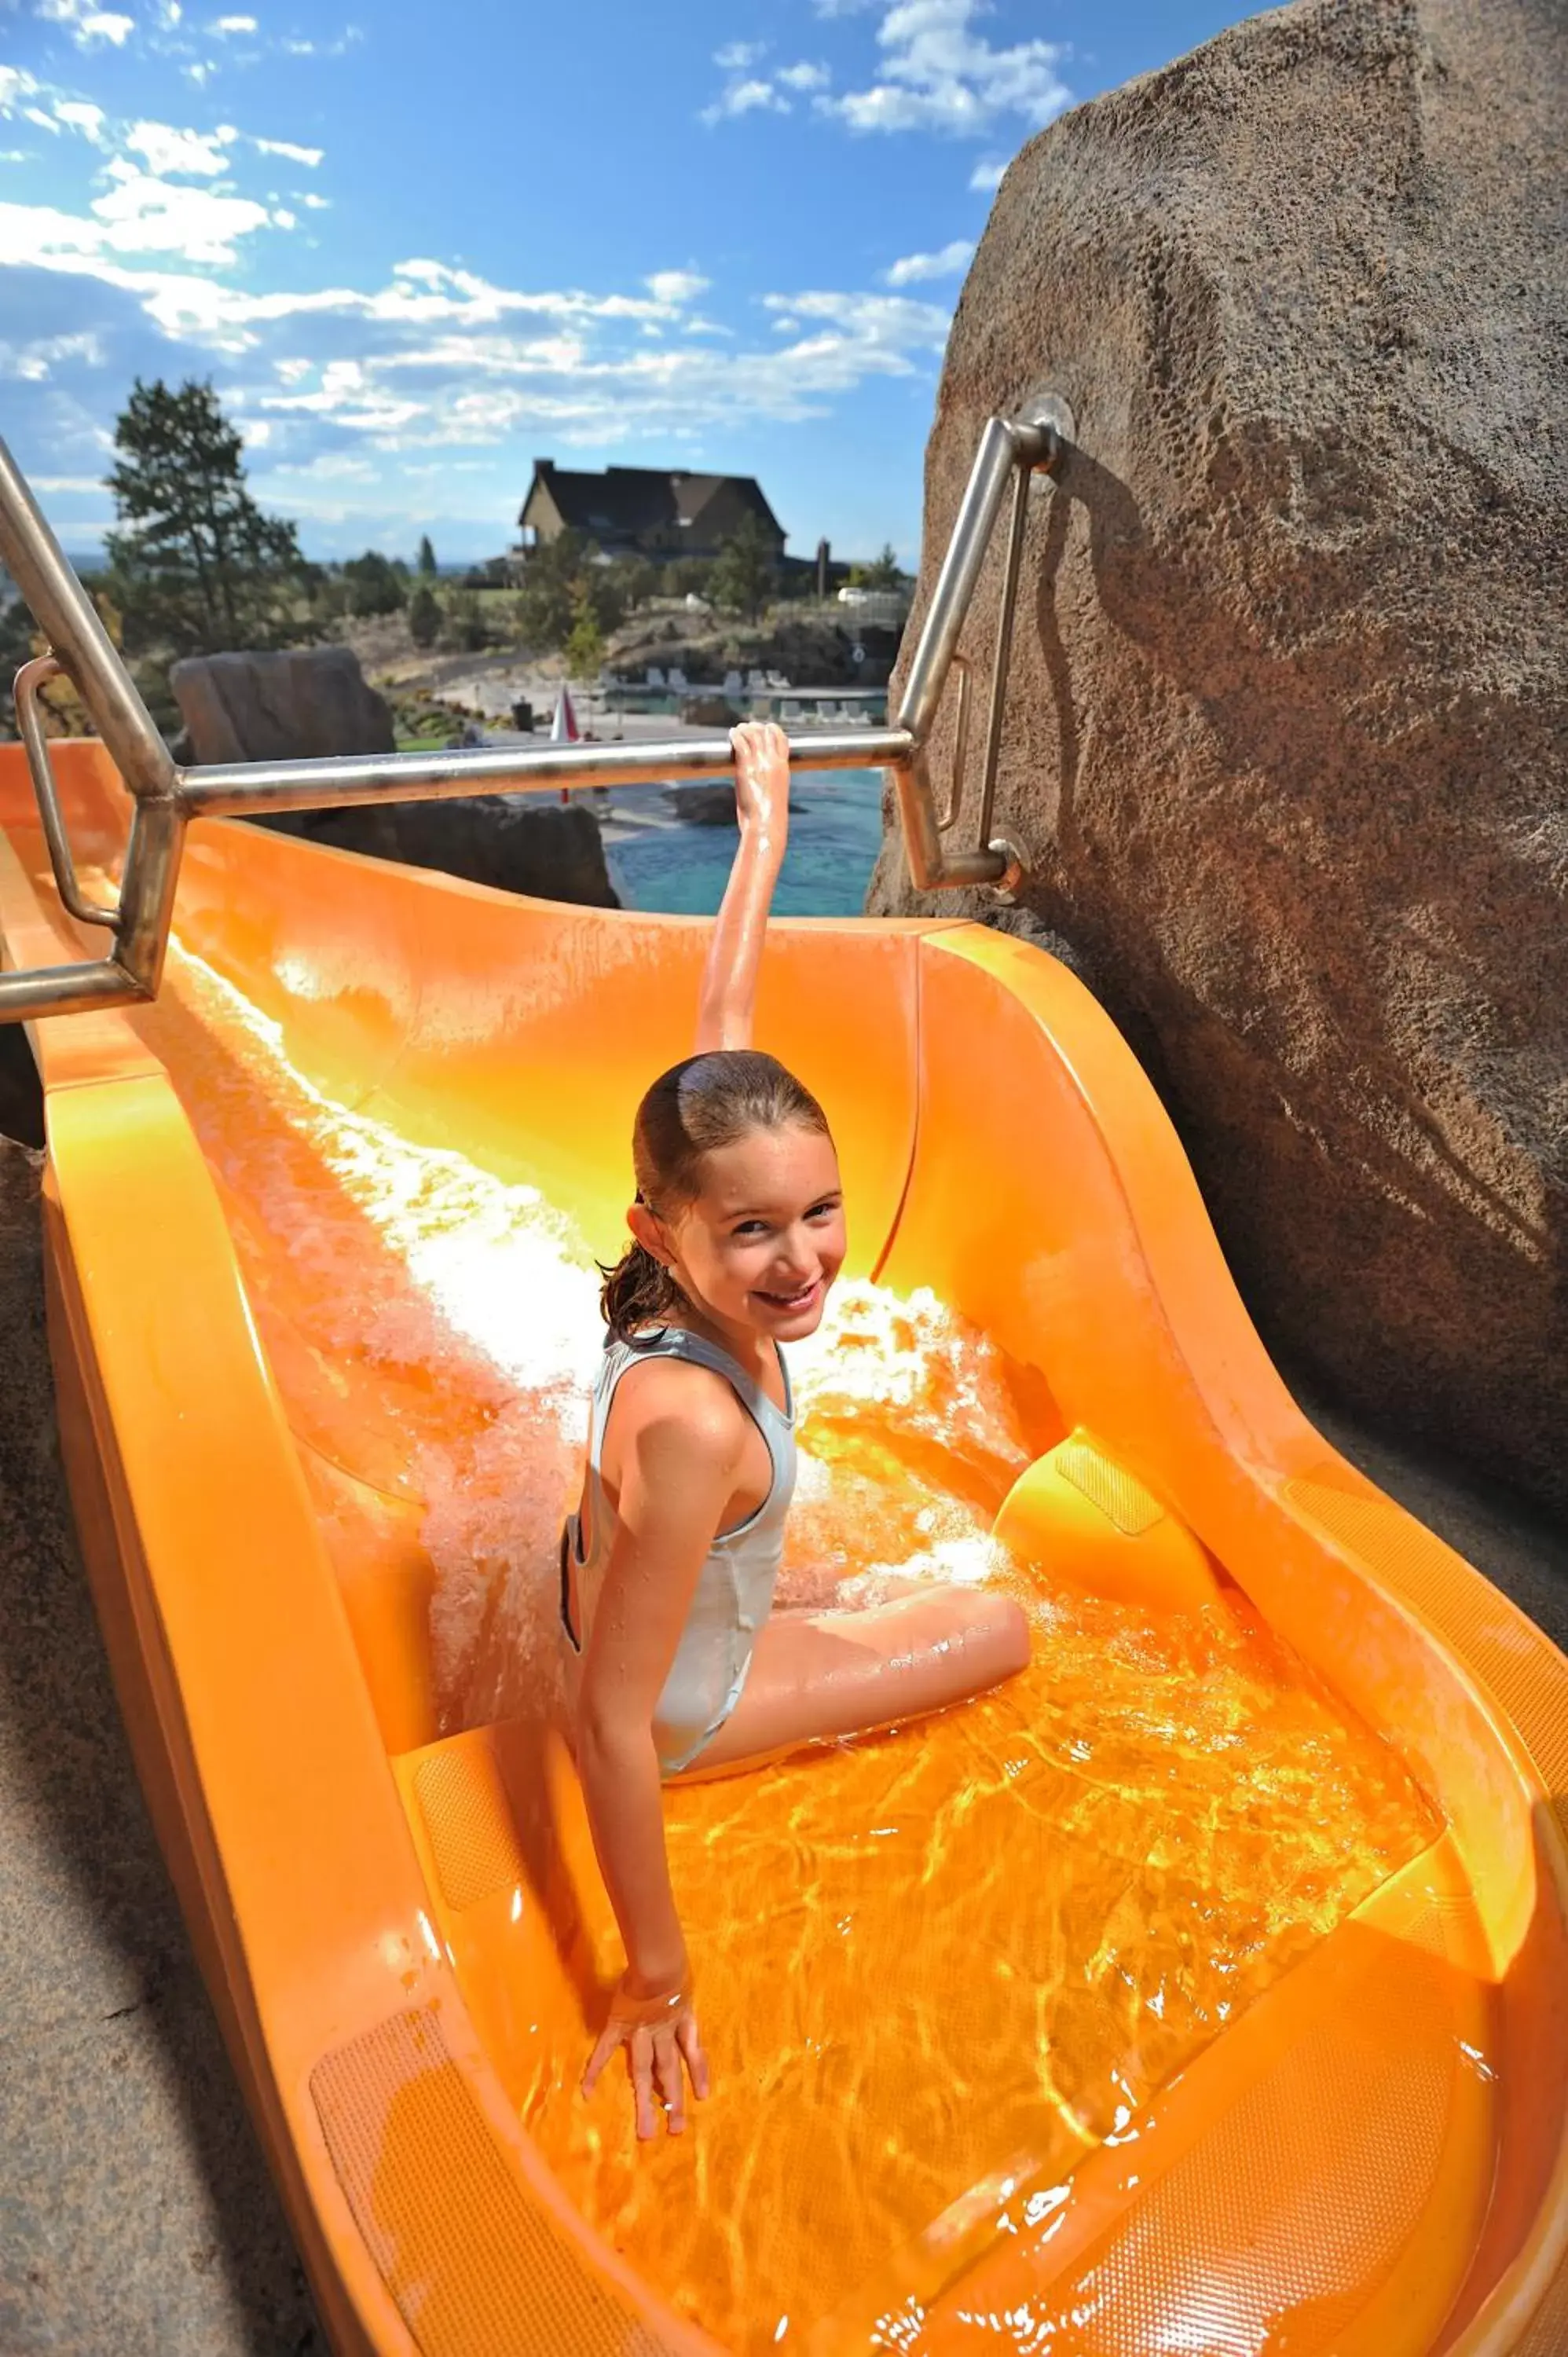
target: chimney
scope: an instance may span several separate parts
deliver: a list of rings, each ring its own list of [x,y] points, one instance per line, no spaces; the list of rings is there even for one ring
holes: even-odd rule
[[[816,559],[816,593],[819,601],[825,601],[828,594],[830,558],[830,544],[825,537],[819,540]]]
[[[534,473],[543,475],[553,471],[554,464],[553,457],[535,457],[532,462]]]

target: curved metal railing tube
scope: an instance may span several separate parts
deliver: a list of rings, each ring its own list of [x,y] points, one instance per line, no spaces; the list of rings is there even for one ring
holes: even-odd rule
[[[34,658],[17,670],[14,688],[16,723],[30,770],[55,881],[63,906],[78,921],[113,928],[119,923],[120,909],[102,907],[87,899],[81,891],[57,795],[47,739],[38,706],[38,691],[51,679],[64,674],[64,668],[52,654]]]
[[[123,872],[121,925],[116,936],[115,962],[129,980],[136,999],[152,999],[159,987],[171,927],[187,813],[177,802],[145,799],[134,807]]]
[[[897,725],[908,730],[918,745],[930,735],[1000,509],[1018,463],[1012,426],[1005,418],[993,416],[984,427],[906,681],[897,716]]]
[[[503,791],[541,791],[729,777],[735,757],[726,736],[707,740],[572,745],[328,758],[204,766],[179,772],[177,797],[189,816],[244,816],[403,800],[441,800]],[[802,770],[872,768],[906,762],[913,748],[907,730],[891,729],[814,733],[789,740],[791,762]]]
[[[1021,874],[1022,859],[1015,845],[991,835],[1011,649],[1032,473],[1057,471],[1075,429],[1071,411],[1059,396],[1046,392],[1030,397],[1016,417],[993,416],[984,427],[910,666],[897,717],[916,741],[915,791],[906,793],[904,776],[897,784],[912,881],[918,889],[932,890],[984,883],[1009,896]],[[933,824],[938,837],[951,830],[961,806],[965,784],[970,687],[969,667],[958,646],[1010,483],[1014,496],[994,648],[982,785],[978,846],[968,853],[952,853],[939,842],[933,860],[924,815],[930,788],[918,786],[925,766],[918,757],[932,731],[951,668],[961,670],[958,729],[945,812]]]
[[[1013,508],[993,665],[991,695],[982,780],[982,800],[978,835],[982,845],[990,841],[1024,540],[1026,527],[1031,473],[1027,467],[1020,466],[1015,475]]]
[[[60,1014],[141,1003],[148,996],[113,959],[70,963],[46,967],[0,973],[0,1022],[26,1022]]]
[[[914,888],[924,891],[986,886],[1010,891],[1020,869],[1020,855],[1011,843],[1001,842],[968,852],[950,852],[940,834],[925,753],[917,750],[909,761],[893,771],[908,864]]]

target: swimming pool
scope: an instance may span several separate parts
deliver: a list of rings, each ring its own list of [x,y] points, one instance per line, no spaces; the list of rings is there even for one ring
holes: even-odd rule
[[[787,856],[773,904],[781,915],[836,916],[859,914],[882,840],[882,773],[874,770],[815,773],[796,782]],[[693,824],[674,817],[661,788],[636,788],[596,802],[605,830],[607,862],[623,905],[646,912],[712,914],[718,909],[737,842],[733,827]]]

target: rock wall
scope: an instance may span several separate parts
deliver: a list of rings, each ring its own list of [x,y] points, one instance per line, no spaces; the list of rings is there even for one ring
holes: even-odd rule
[[[1036,863],[1022,919],[1065,936],[1147,1060],[1182,1132],[1241,1288],[1272,1345],[1316,1372],[1350,1407],[1386,1418],[1562,1508],[1568,1504],[1568,74],[1561,0],[1306,0],[1232,29],[1187,59],[1074,112],[1036,137],[1008,170],[956,315],[928,456],[924,591],[928,595],[984,416],[1047,384],[1073,404],[1079,439],[1058,489],[1036,485],[997,810]],[[873,881],[874,911],[986,906],[912,895],[895,835]],[[986,662],[1001,551],[993,552],[965,645]]]

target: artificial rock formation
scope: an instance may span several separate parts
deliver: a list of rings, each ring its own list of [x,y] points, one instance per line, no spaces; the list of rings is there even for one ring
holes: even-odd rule
[[[1313,1368],[1354,1408],[1391,1420],[1558,1506],[1568,1506],[1568,29],[1558,0],[1308,0],[1236,27],[1191,57],[1070,113],[1032,141],[1005,176],[953,324],[928,461],[924,589],[928,595],[984,417],[1047,385],[1071,402],[1078,438],[1058,488],[1035,487],[997,813],[1036,862],[1025,918],[1067,939],[1147,1060],[1180,1128],[1241,1288],[1273,1346]],[[890,837],[869,900],[878,912],[984,905],[915,897]],[[965,647],[986,662],[1001,552],[992,556]]]
[[[400,802],[288,814],[265,822],[281,829],[341,848],[428,868],[511,891],[592,905],[618,906],[607,868],[597,822],[590,810],[486,796],[432,802]],[[346,646],[329,646],[275,654],[244,652],[188,659],[174,665],[170,676],[198,763],[391,752],[394,744],[391,714],[383,699],[364,683],[357,655]]]
[[[357,655],[349,647],[334,645],[268,653],[243,651],[187,658],[172,665],[169,680],[190,740],[192,761],[203,764],[392,751],[394,742],[391,712],[383,699],[365,683]]]

